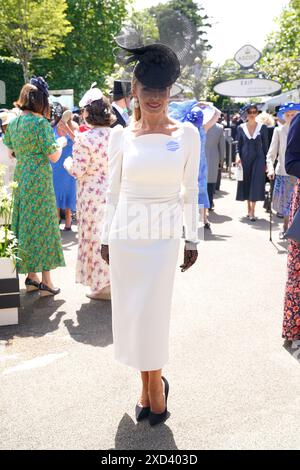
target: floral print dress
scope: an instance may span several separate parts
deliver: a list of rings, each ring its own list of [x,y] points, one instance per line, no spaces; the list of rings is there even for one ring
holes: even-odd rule
[[[110,128],[99,127],[77,134],[73,147],[73,164],[69,172],[77,178],[77,209],[78,231],[78,254],[76,272],[76,282],[90,287],[92,291],[98,291],[110,285],[109,274],[109,267],[101,256],[101,243],[100,239],[105,205],[105,196],[107,188],[107,180],[108,162],[107,151]]]
[[[17,161],[13,179],[19,184],[15,194],[12,222],[12,229],[19,241],[19,249],[17,267],[19,273],[37,272],[48,271],[57,267],[65,265],[57,216],[55,197],[52,178],[52,169],[47,155],[55,153],[58,148],[52,129],[48,121],[44,118],[31,113],[27,113],[16,118],[8,126],[3,141],[14,153]]]
[[[300,244],[295,241],[291,240],[289,245],[288,254],[288,277],[286,285],[284,305],[284,309],[283,330],[282,337],[289,341],[296,341],[300,340],[300,309],[299,304],[300,282]],[[291,224],[296,213],[300,205],[300,179],[298,179],[295,187],[293,196],[289,223]]]

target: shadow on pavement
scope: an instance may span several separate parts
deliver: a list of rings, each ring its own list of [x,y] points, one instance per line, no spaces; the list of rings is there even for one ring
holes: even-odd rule
[[[287,246],[287,242],[277,242],[277,244],[272,240],[270,243],[274,246],[277,251],[277,254],[282,254],[286,255],[288,253]],[[283,249],[280,249],[281,248]]]
[[[299,364],[300,366],[300,340],[292,341],[288,341],[286,340],[283,345],[283,346],[286,350],[288,352],[294,357]]]
[[[66,231],[68,232],[61,231],[62,246],[63,246],[64,251],[71,251],[71,248],[76,245],[78,244],[77,233],[77,232],[73,231]]]
[[[78,342],[91,345],[97,347],[105,347],[113,343],[112,332],[111,303],[108,301],[93,301],[93,300],[88,303],[82,304],[81,308],[76,312],[77,318],[77,324],[74,323],[73,319],[68,319],[64,321],[64,323],[71,337]]]
[[[232,237],[229,235],[214,234],[213,231],[213,227],[211,232],[211,230],[205,230],[204,235],[204,241],[228,241],[226,240]]]
[[[228,195],[229,194],[230,194],[229,192],[221,190],[216,190],[215,194],[214,195],[214,199],[219,199]]]
[[[40,337],[58,330],[61,319],[66,313],[65,311],[59,311],[60,307],[66,302],[63,300],[56,300],[52,297],[39,298],[39,293],[26,294],[24,288],[21,291],[21,308],[19,308],[19,325],[5,326],[1,327],[0,334],[0,339],[9,340],[15,337]]]
[[[234,220],[230,217],[225,215],[218,214],[214,211],[211,211],[209,214],[209,221],[214,224],[218,224],[230,221]]]
[[[260,218],[255,221],[256,222],[252,222],[246,217],[242,217],[241,219],[240,217],[240,222],[250,226],[254,229],[257,230],[269,231],[270,229],[270,223],[268,219],[264,219]],[[278,222],[273,220],[272,223],[272,228],[278,228]]]
[[[127,413],[124,415],[119,424],[115,439],[115,450],[174,450],[178,449],[175,442],[173,434],[169,427],[164,423],[156,426],[152,428],[146,420],[136,424]]]

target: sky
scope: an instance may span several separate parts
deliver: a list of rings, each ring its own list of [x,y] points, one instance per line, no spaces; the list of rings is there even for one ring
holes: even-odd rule
[[[274,17],[279,16],[282,10],[289,2],[289,0],[199,0],[198,4],[204,7],[206,13],[210,18],[210,22],[212,26],[209,30],[207,38],[213,47],[207,57],[212,60],[214,65],[223,64],[226,59],[233,58],[238,49],[246,44],[250,44],[262,51],[267,34],[277,27],[273,21]],[[167,3],[167,1],[161,0],[136,0],[136,8],[139,10],[161,3]]]

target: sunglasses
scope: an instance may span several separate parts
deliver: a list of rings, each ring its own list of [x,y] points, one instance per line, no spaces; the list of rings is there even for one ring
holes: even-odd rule
[[[255,110],[252,111],[247,111],[247,114],[256,114],[259,112]]]

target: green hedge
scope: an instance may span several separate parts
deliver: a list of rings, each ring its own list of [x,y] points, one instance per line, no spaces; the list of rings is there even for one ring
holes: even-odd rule
[[[12,58],[0,56],[0,80],[4,81],[6,88],[6,103],[0,103],[0,107],[7,108],[13,108],[13,103],[18,97],[21,89],[24,83],[22,68],[18,61],[18,60]]]

